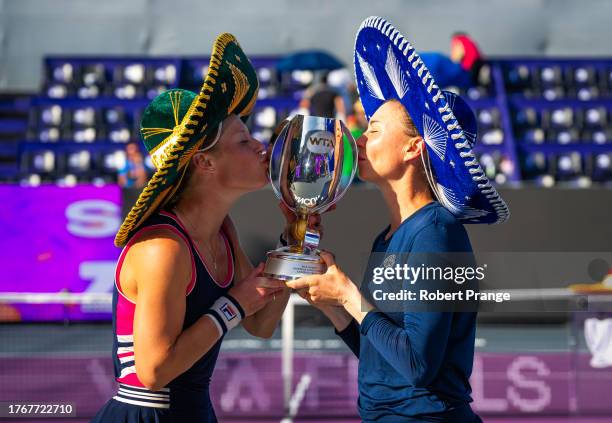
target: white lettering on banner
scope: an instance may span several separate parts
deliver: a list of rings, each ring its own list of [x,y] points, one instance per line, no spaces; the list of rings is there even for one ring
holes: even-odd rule
[[[221,395],[220,399],[221,407],[224,411],[234,412],[238,409],[243,412],[252,412],[256,407],[261,410],[269,410],[271,406],[271,400],[262,381],[264,378],[260,374],[260,370],[252,364],[251,360],[240,359],[237,366],[229,368],[230,374],[225,386],[225,390]]]
[[[324,361],[320,360],[309,360],[304,372],[311,376],[312,380],[310,388],[306,394],[302,404],[305,409],[317,409],[321,406],[320,401],[320,397],[325,398],[332,394],[340,391],[346,386],[347,380],[342,377],[337,377],[337,375],[342,375],[347,367],[346,362],[347,358],[338,354],[331,354]],[[336,375],[336,377],[330,377],[330,375]]]
[[[508,408],[508,401],[504,398],[489,398],[485,397],[486,388],[485,387],[485,376],[483,360],[480,356],[476,355],[474,357],[473,370],[470,380],[472,388],[472,397],[474,401],[474,408],[479,411],[494,412],[506,411]]]
[[[101,293],[112,292],[114,281],[114,274],[116,263],[115,261],[85,261],[80,264],[79,269],[79,277],[84,280],[92,280],[84,292],[89,293]],[[110,305],[90,304],[83,304],[81,307],[81,311],[86,312],[107,312],[111,311]]]
[[[535,374],[539,377],[546,377],[550,376],[551,372],[545,362],[534,356],[518,356],[510,365],[507,370],[507,376],[509,380],[513,382],[515,386],[508,387],[507,395],[511,404],[518,409],[525,412],[538,412],[550,405],[552,396],[551,389],[545,381],[541,380],[535,380],[525,375],[522,371],[531,371],[532,374],[535,369]],[[528,397],[522,397],[517,388],[527,389],[536,393],[536,397],[532,392]]]
[[[110,201],[102,200],[82,200],[70,204],[66,209],[66,216],[68,220],[67,230],[73,235],[86,238],[101,238],[114,236],[118,229],[120,224],[120,209],[118,205]]]

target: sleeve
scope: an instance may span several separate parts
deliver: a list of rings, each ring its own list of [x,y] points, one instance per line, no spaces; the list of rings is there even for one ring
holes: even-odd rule
[[[444,355],[452,321],[452,313],[430,312],[424,312],[404,313],[404,327],[398,325],[382,312],[372,311],[365,316],[360,328],[361,332],[384,358],[392,366],[411,384],[417,387],[424,387],[429,385],[435,378],[441,366]]]
[[[391,365],[411,384],[418,387],[428,386],[434,380],[442,365],[453,320],[453,311],[404,312],[402,321],[398,323],[381,311],[370,311],[360,325],[360,333],[366,337],[387,362]],[[423,228],[417,235],[411,250],[421,254],[416,254],[416,259],[408,258],[408,266],[435,266],[440,264],[439,257],[434,254],[429,262],[427,253],[456,251],[465,241],[461,228],[450,228],[443,225],[432,224]],[[452,288],[447,282],[446,286]],[[426,283],[432,283],[429,279]]]
[[[348,326],[344,330],[340,331],[335,330],[336,335],[338,335],[344,342],[354,354],[359,359],[360,345],[360,335],[359,326],[356,321],[352,319]]]

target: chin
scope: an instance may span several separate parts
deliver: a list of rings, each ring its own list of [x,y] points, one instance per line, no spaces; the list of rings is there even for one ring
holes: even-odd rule
[[[259,184],[258,184],[256,189],[260,189],[266,187],[270,182],[267,176],[261,180]]]
[[[369,168],[366,164],[361,164],[365,162],[358,162],[358,175],[361,180],[365,181],[369,181],[369,177],[370,171],[369,173]]]
[[[253,183],[249,184],[251,185],[253,191],[261,189],[265,187],[269,184],[269,180],[266,172],[262,175],[258,175],[249,180]]]

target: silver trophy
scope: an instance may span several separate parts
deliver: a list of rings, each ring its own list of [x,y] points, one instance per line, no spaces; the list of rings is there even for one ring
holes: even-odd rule
[[[357,150],[355,140],[341,120],[311,116],[295,115],[292,119],[283,121],[276,130],[270,158],[269,173],[271,184],[277,197],[296,213],[297,220],[291,229],[291,242],[288,246],[268,252],[264,275],[283,280],[291,280],[308,275],[324,273],[326,269],[318,250],[320,235],[307,227],[308,216],[315,213],[321,213],[335,203],[345,194],[353,179],[357,166]]]

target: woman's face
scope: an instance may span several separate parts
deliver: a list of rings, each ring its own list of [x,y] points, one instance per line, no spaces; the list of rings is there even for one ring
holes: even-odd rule
[[[405,146],[410,138],[406,130],[406,113],[402,106],[399,102],[391,101],[383,104],[370,119],[367,129],[357,140],[358,154],[358,168],[360,178],[370,182],[395,180],[401,177],[404,173],[406,162]]]
[[[251,136],[250,132],[237,115],[231,115],[223,121],[222,133],[213,154],[214,171],[220,184],[225,188],[243,191],[252,191],[263,187],[268,183],[266,150],[263,144]]]

